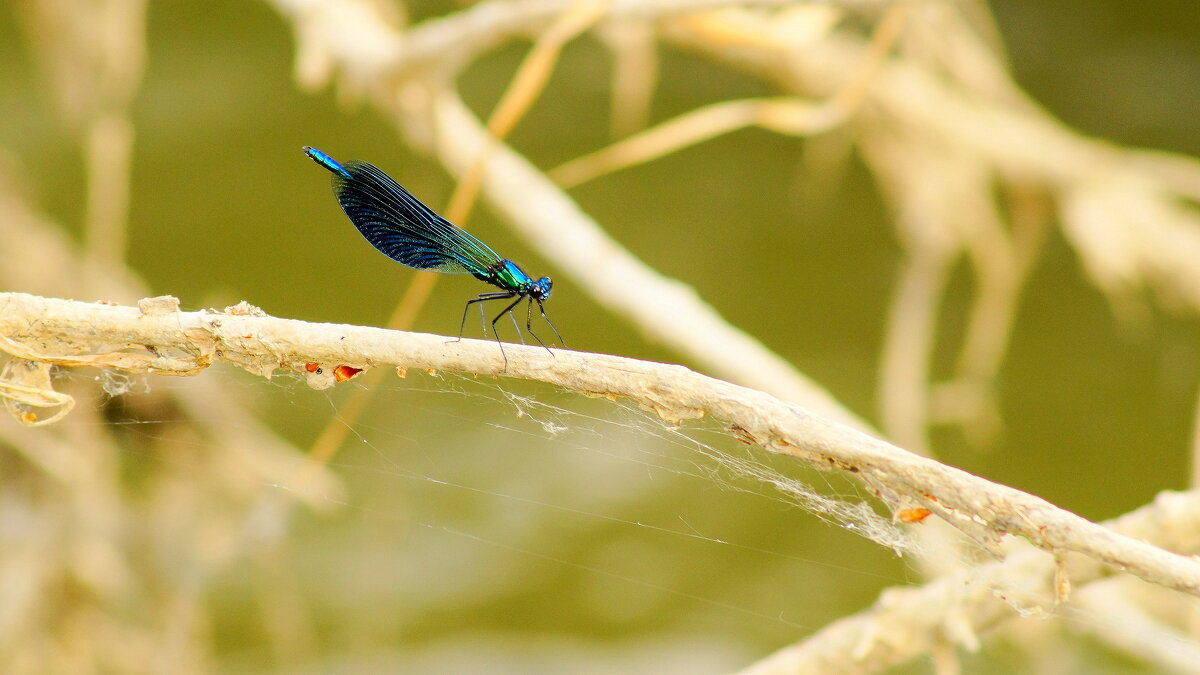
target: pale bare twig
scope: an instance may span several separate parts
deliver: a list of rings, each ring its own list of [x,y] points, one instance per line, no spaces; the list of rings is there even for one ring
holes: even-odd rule
[[[270,4],[291,20],[301,42],[297,72],[302,82],[312,85],[325,82],[335,65],[344,68],[357,89],[398,76],[438,73],[445,78],[462,70],[475,57],[509,41],[540,32],[576,4],[573,0],[489,0],[449,15],[423,22],[400,35],[380,17],[377,5],[361,0],[269,0]],[[611,0],[606,8],[607,21],[650,20],[730,6],[756,6],[777,7],[790,5],[794,0]],[[870,5],[881,4],[876,0],[856,0],[845,4]]]
[[[989,447],[997,437],[1002,426],[993,386],[1004,362],[1022,293],[1032,273],[1050,227],[1050,206],[1041,192],[1015,185],[1010,191],[1009,208],[1011,225],[1007,229],[996,211],[996,203],[979,204],[976,219],[980,226],[966,241],[978,291],[973,298],[967,330],[953,380],[935,385],[930,404],[931,423],[957,422],[976,447]]]
[[[477,149],[467,170],[463,173],[453,199],[447,209],[448,218],[460,222],[465,221],[478,194],[479,184],[488,160],[496,145],[507,137],[542,93],[566,44],[603,18],[608,4],[602,0],[590,0],[576,3],[564,11],[537,40],[498,103],[487,124],[489,143]]]
[[[575,0],[519,0],[515,2],[491,0],[454,14],[424,23],[408,32],[402,50],[394,54],[392,61],[379,64],[383,70],[406,72],[435,64],[434,70],[445,67],[455,71],[480,54],[514,38],[541,30],[573,5]],[[793,0],[613,0],[606,11],[611,21],[631,20],[650,20],[732,6],[755,6],[780,7],[793,4]],[[870,5],[881,4],[871,0],[862,0],[839,4]],[[297,0],[272,0],[278,5],[290,4]]]
[[[744,670],[740,675],[789,675],[812,672],[876,673],[929,652],[936,644],[947,639],[970,649],[978,648],[976,636],[1019,614],[1046,619],[1045,608],[1057,603],[1057,569],[1053,557],[1028,547],[1009,555],[1006,559],[940,578],[919,587],[886,590],[869,610],[838,620],[800,642],[779,651]],[[1200,491],[1179,493],[1163,492],[1153,503],[1104,524],[1115,531],[1172,550],[1194,553],[1200,550]],[[1106,577],[1107,571],[1091,562],[1073,558],[1068,566],[1070,579],[1078,586],[1092,585]],[[1119,614],[1109,614],[1101,620],[1120,621]],[[1162,657],[1175,662],[1178,653]]]
[[[96,259],[111,264],[120,264],[124,259],[127,246],[127,221],[129,206],[133,146],[135,131],[127,111],[104,113],[90,124],[85,145],[88,183],[87,204],[85,219],[89,250]]]
[[[124,259],[134,128],[128,110],[140,82],[144,63],[145,0],[105,0],[101,1],[35,2],[21,4],[34,55],[39,59],[44,75],[57,93],[58,110],[72,130],[82,138],[87,184],[84,220],[88,252],[98,264],[118,264]]]
[[[1076,631],[1092,635],[1109,647],[1124,653],[1130,658],[1156,666],[1164,672],[1200,674],[1200,644],[1194,638],[1154,616],[1144,608],[1145,590],[1122,583],[1130,580],[1117,578],[1079,589],[1074,595],[1071,610],[1078,606],[1082,611],[1082,621],[1071,622]],[[1191,609],[1195,610],[1198,605],[1192,604]]]
[[[888,323],[883,349],[878,399],[882,417],[882,428],[889,437],[921,454],[929,456],[933,453],[927,437],[929,396],[927,375],[934,352],[934,337],[936,332],[939,302],[948,279],[950,261],[944,257],[937,259],[933,253],[922,251],[906,259],[900,268],[892,299],[889,304]]]
[[[610,113],[610,136],[614,139],[625,137],[645,127],[648,123],[653,96],[658,83],[659,65],[657,50],[657,37],[651,22],[644,20],[629,19],[622,21],[607,22],[598,27],[597,35],[605,44],[614,63],[612,79]]]
[[[832,113],[826,105],[790,98],[772,98],[724,101],[699,108],[594,152],[573,159],[547,172],[556,184],[566,188],[573,187],[622,168],[651,161],[676,151],[749,126],[755,126],[796,135],[817,134],[841,122],[840,116]]]
[[[852,76],[834,95],[819,103],[792,98],[756,99],[716,103],[684,114],[615,144],[569,161],[549,172],[555,182],[565,187],[572,187],[616,170],[655,159],[696,144],[750,126],[756,126],[783,134],[798,136],[817,135],[845,123],[860,105],[907,20],[910,5],[899,1],[888,8],[875,31],[863,60],[852,69]],[[804,18],[814,25],[813,31],[819,33],[831,29],[839,15],[829,11],[813,12],[814,6]]]
[[[1038,547],[1057,554],[1073,551],[1156,584],[1200,596],[1200,561],[1180,556],[1094,524],[1038,498],[905,451],[849,427],[823,419],[764,393],[704,376],[682,367],[612,356],[508,345],[506,362],[493,342],[478,340],[449,341],[442,336],[333,324],[314,324],[268,317],[247,308],[232,308],[234,313],[180,312],[175,298],[147,299],[135,307],[93,304],[12,293],[0,294],[0,332],[4,350],[17,359],[68,366],[99,366],[146,373],[189,375],[221,360],[266,377],[280,369],[303,373],[307,363],[371,368],[392,366],[533,379],[592,395],[629,397],[667,420],[677,421],[710,415],[737,427],[739,435],[775,453],[789,455],[823,469],[847,471],[860,478],[894,510],[920,504],[988,545],[1008,534],[1022,536]]]
[[[1193,488],[1200,488],[1200,391],[1197,394],[1192,421],[1192,430],[1190,448],[1190,457],[1191,463],[1189,479],[1189,486]]]

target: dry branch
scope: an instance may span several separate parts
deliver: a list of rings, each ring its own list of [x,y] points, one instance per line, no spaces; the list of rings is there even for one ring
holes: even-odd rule
[[[781,650],[742,671],[741,675],[779,675],[815,672],[863,673],[877,672],[930,652],[948,639],[971,647],[975,634],[989,630],[1016,613],[1016,606],[1024,607],[1029,614],[1044,615],[1039,609],[1054,605],[1057,570],[1053,558],[1030,548],[1009,555],[1006,559],[934,580],[920,587],[886,590],[871,609],[840,619],[794,645]],[[1153,503],[1104,524],[1113,531],[1169,548],[1195,551],[1200,543],[1200,491],[1182,493],[1162,492]],[[1071,581],[1079,587],[1090,583],[1089,592],[1105,577],[1103,567],[1078,561],[1069,567]],[[1159,649],[1161,655],[1140,654],[1165,667],[1179,663],[1181,653],[1195,655],[1195,646],[1182,641]],[[1112,621],[1111,626],[1125,632],[1130,626]],[[1171,640],[1155,639],[1155,645]]]
[[[830,422],[764,393],[702,375],[683,367],[606,355],[509,345],[507,366],[494,342],[475,340],[454,341],[442,336],[336,324],[318,324],[268,317],[243,305],[226,312],[179,312],[177,301],[169,297],[142,301],[138,307],[107,305],[8,293],[0,295],[0,333],[3,349],[18,358],[40,363],[110,367],[139,372],[192,376],[215,361],[225,361],[266,377],[280,369],[304,374],[308,363],[359,368],[394,367],[452,371],[541,381],[591,395],[629,397],[671,422],[710,415],[735,426],[740,434],[772,452],[794,456],[822,469],[848,471],[858,476],[893,509],[924,507],[988,545],[1011,533],[1025,538],[1037,547],[1058,554],[1073,551],[1156,584],[1200,596],[1200,562],[1108,530],[1031,495],[989,481],[901,449],[846,426]]]

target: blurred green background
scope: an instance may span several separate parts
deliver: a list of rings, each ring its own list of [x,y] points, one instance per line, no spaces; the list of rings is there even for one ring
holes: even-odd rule
[[[883,587],[921,579],[908,562],[782,502],[750,480],[706,475],[720,469],[640,412],[533,385],[412,374],[385,384],[333,468],[346,483],[345,505],[294,520],[275,559],[247,557],[224,568],[203,590],[218,671],[321,672],[508,672],[721,671],[747,663],[871,602]],[[185,309],[223,307],[244,299],[278,317],[382,326],[413,273],[372,251],[337,209],[325,174],[300,153],[302,144],[376,163],[437,209],[445,206],[455,185],[435,162],[412,153],[373,109],[339,107],[330,91],[306,96],[292,80],[294,41],[284,21],[265,4],[211,1],[150,3],[146,73],[134,106],[135,141],[128,261],[156,293],[178,295]],[[885,313],[900,253],[889,215],[868,172],[856,162],[825,191],[814,189],[798,158],[805,141],[747,129],[587,184],[570,193],[618,241],[653,267],[690,285],[732,323],[763,341],[867,419],[873,419]],[[1032,493],[1095,521],[1144,505],[1159,491],[1187,487],[1189,437],[1200,365],[1200,331],[1194,316],[1153,311],[1146,322],[1122,324],[1054,229],[1023,300],[1000,385],[1004,433],[991,449],[972,448],[954,431],[935,435],[940,460]],[[1199,155],[1200,25],[1188,3],[1045,3],[997,2],[992,7],[1019,85],[1068,125],[1116,143]],[[10,6],[0,17],[0,154],[15,168],[38,208],[79,236],[84,187],[78,141],[63,125]],[[587,36],[569,46],[545,94],[509,140],[538,165],[549,168],[607,143],[609,74],[604,50]],[[547,309],[572,348],[657,360],[680,360],[601,308],[482,207],[466,226],[534,275],[553,275],[556,294]],[[294,379],[266,382],[234,374],[236,386],[262,419],[301,449],[310,445],[356,384],[316,393]],[[688,54],[664,48],[652,119],[662,120],[709,102],[774,93],[768,86]],[[493,51],[463,74],[458,89],[481,118],[490,112],[528,49],[524,42]],[[477,281],[442,278],[414,329],[451,335]],[[297,613],[313,641],[286,653],[264,584],[282,569],[299,603]],[[938,337],[948,346],[960,340],[971,280],[964,268],[953,277]],[[122,458],[131,485],[166,458],[131,452]],[[1097,648],[1076,670],[1140,671]],[[971,672],[1007,672],[1003,647],[993,645],[969,665]],[[710,425],[691,433],[725,453],[749,452]],[[773,460],[777,468],[823,488],[831,478]],[[413,3],[414,21],[458,9],[447,3]],[[153,381],[151,388],[188,387],[190,381]],[[638,523],[701,536],[668,535]],[[868,498],[838,481],[852,500]],[[546,433],[547,419],[567,430]]]

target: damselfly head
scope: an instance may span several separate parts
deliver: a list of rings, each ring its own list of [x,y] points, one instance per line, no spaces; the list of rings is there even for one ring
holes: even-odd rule
[[[551,294],[552,282],[549,277],[544,276],[530,284],[528,294],[534,299],[540,301],[548,300]]]

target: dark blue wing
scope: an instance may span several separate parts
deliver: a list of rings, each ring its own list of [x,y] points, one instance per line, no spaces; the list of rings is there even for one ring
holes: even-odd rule
[[[343,210],[364,237],[380,252],[409,267],[452,273],[486,274],[486,270],[502,260],[494,251],[464,230],[444,219],[422,203],[385,173],[367,162],[351,161],[343,165],[346,175],[335,172],[333,176],[333,190]]]

